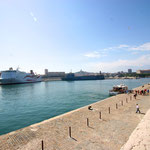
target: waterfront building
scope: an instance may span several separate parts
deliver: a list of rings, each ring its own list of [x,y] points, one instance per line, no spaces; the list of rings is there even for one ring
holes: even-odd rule
[[[86,75],[87,76],[92,74],[94,73],[84,71],[81,69],[80,71],[75,73],[75,76],[85,76]]]
[[[128,69],[128,73],[132,73],[132,69]]]
[[[45,75],[48,75],[48,69],[45,69]]]
[[[79,72],[75,72],[75,76],[84,76],[97,75],[102,74],[101,71],[99,73],[89,72],[83,71],[82,68]]]
[[[136,73],[139,74],[150,74],[150,69],[146,70],[137,70]]]
[[[65,72],[48,72],[48,76],[51,77],[64,77],[65,76]]]
[[[48,72],[48,69],[45,69],[45,77],[64,77],[65,76],[65,72]]]

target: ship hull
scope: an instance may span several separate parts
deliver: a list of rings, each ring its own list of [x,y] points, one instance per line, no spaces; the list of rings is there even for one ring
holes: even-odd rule
[[[109,92],[110,97],[111,96],[114,96],[120,94],[119,92]]]
[[[20,81],[16,79],[1,79],[0,81],[0,85],[6,85],[19,84],[23,84],[32,83],[41,82],[41,80],[39,81],[27,81],[29,82],[25,81]]]
[[[71,77],[67,77],[61,79],[64,81],[72,81],[85,80],[104,80],[104,76],[102,75],[100,76],[81,76]]]

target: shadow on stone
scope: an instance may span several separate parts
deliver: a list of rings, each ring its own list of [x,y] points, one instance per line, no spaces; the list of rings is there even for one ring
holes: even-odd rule
[[[139,114],[145,115],[145,113],[141,113]]]
[[[89,126],[88,125],[89,128],[94,129],[93,127]]]
[[[71,137],[69,137],[75,141],[77,141],[75,138]]]

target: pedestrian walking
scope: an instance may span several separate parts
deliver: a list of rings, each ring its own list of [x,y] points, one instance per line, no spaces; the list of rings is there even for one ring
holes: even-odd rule
[[[134,98],[136,99],[137,95],[138,94],[134,94]]]
[[[141,113],[139,107],[138,103],[137,105],[136,103],[136,113]]]

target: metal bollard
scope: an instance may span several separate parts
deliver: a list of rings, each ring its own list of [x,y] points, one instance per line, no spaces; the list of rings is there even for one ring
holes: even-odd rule
[[[44,143],[42,139],[42,150],[44,150]]]
[[[118,109],[118,104],[116,102],[116,109]]]
[[[87,118],[87,125],[89,128],[89,118]]]
[[[101,112],[99,112],[99,119],[101,119]]]
[[[126,103],[128,103],[128,99],[126,97]]]
[[[109,115],[110,113],[110,106],[109,108]]]
[[[69,136],[71,139],[71,127],[69,127]]]
[[[123,105],[123,100],[122,102],[122,107]]]

